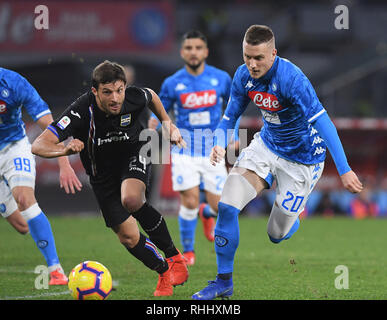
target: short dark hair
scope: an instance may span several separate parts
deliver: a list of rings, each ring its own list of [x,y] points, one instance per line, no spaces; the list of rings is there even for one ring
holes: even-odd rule
[[[248,44],[253,45],[258,45],[262,43],[266,43],[274,39],[274,34],[272,30],[268,26],[262,25],[251,25],[246,31],[244,38],[244,39]]]
[[[198,38],[204,41],[206,44],[207,46],[207,39],[206,37],[201,31],[197,30],[191,30],[187,32],[182,36],[182,43],[187,39],[196,39]]]
[[[115,62],[113,62],[106,60],[97,66],[96,66],[92,73],[92,87],[98,90],[99,84],[113,83],[119,80],[123,81],[126,86],[126,77],[124,69],[121,65]]]

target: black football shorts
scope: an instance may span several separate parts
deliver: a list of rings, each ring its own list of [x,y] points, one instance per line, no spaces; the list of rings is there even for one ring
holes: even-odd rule
[[[145,184],[147,190],[148,190],[151,171],[151,163],[146,164],[143,158],[139,154],[125,157],[117,168],[112,168],[112,170],[96,177],[91,177],[90,182],[105,221],[106,227],[112,227],[121,224],[132,214],[126,210],[122,205],[121,200],[121,184],[125,179],[132,178],[140,180]]]

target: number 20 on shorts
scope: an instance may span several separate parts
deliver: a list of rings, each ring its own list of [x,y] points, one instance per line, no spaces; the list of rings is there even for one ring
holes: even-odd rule
[[[293,213],[297,213],[300,207],[303,202],[304,198],[304,196],[294,196],[294,194],[289,191],[286,194],[287,197],[283,200],[282,204],[281,204],[284,209]],[[290,206],[290,210],[289,208]]]

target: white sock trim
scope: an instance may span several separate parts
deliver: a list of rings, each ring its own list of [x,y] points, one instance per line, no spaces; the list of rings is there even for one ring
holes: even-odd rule
[[[39,206],[38,203],[35,203],[27,209],[23,211],[21,211],[21,213],[23,217],[26,221],[28,221],[34,218],[39,215],[42,211]]]
[[[197,218],[199,208],[192,209],[188,209],[188,208],[182,205],[180,206],[179,215],[180,217],[186,220],[193,220]]]
[[[60,270],[59,271],[63,273],[64,273],[64,271],[61,265],[62,264],[56,264],[54,265],[48,266],[48,272],[50,273],[58,269],[59,268]]]

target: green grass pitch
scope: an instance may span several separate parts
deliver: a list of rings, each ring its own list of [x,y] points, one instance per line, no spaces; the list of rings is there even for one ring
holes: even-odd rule
[[[232,299],[239,300],[308,300],[387,299],[387,256],[385,246],[387,226],[387,220],[379,219],[354,220],[349,218],[324,218],[312,217],[301,221],[300,229],[292,238],[277,245],[270,242],[266,233],[267,218],[251,218],[241,216],[240,221],[240,243],[236,255],[234,269],[234,294]],[[125,248],[121,245],[113,232],[106,228],[101,217],[59,217],[49,216],[56,242],[58,253],[62,264],[67,274],[77,264],[86,260],[93,260],[101,262],[111,271],[115,289],[107,299],[112,300],[149,300],[156,299],[153,294],[158,278],[156,273],[149,270],[127,252]],[[72,299],[66,286],[55,286],[48,289],[35,289],[35,278],[39,275],[34,273],[35,267],[45,263],[30,235],[24,236],[18,234],[3,218],[0,222],[0,300],[59,300]],[[173,297],[156,298],[164,300],[190,299],[191,295],[205,286],[208,280],[213,280],[216,274],[216,259],[213,243],[209,243],[204,237],[200,220],[196,233],[196,265],[189,268],[190,278],[186,284],[175,288]],[[348,289],[337,289],[334,282],[343,283],[338,277],[344,274],[335,272],[336,266],[345,265],[348,269]],[[166,220],[175,243],[180,248],[177,219],[169,216]]]

